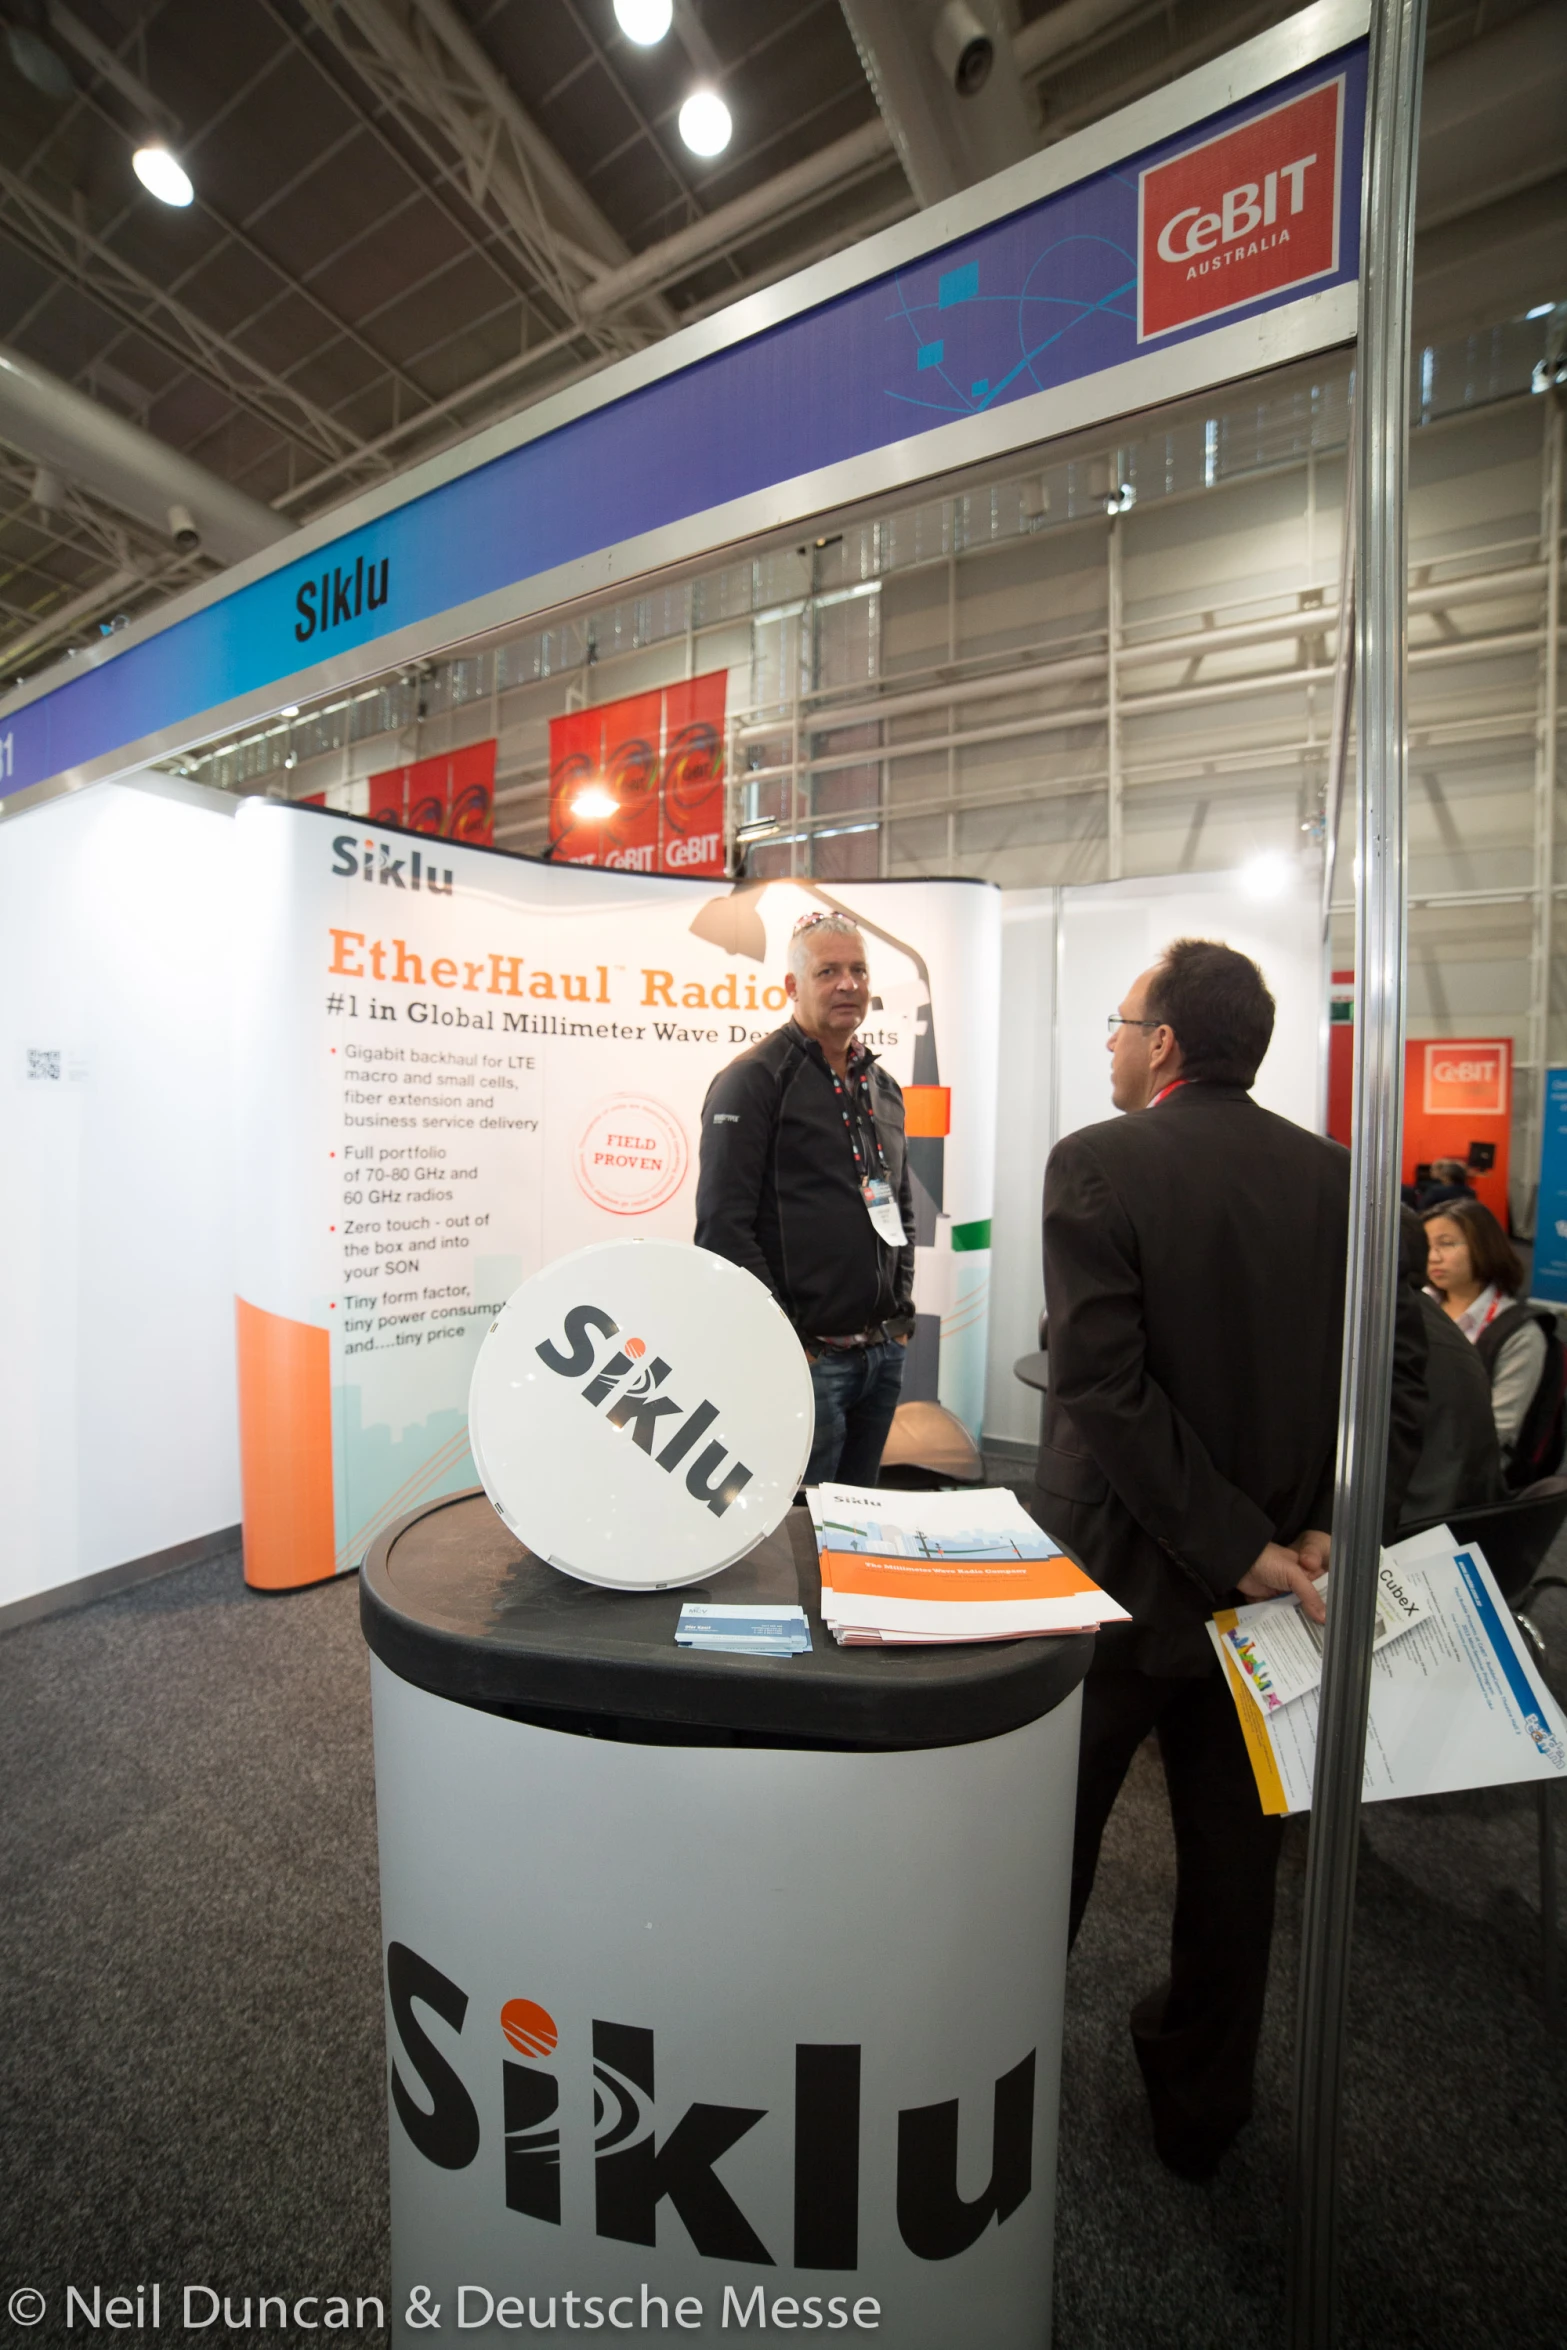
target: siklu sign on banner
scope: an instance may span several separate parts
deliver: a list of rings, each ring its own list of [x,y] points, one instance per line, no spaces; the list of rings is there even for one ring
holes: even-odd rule
[[[1141,342],[1333,274],[1339,264],[1345,83],[1343,75],[1139,173],[1138,338]]]
[[[555,719],[550,724],[550,838],[557,861],[641,872],[716,878],[724,874],[724,741],[727,671],[719,671]]]
[[[497,742],[492,738],[458,750],[370,776],[368,820],[480,846],[492,845]]]

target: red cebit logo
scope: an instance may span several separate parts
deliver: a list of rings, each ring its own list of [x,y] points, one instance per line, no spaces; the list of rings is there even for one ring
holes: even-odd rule
[[[1426,1113],[1499,1114],[1506,1112],[1506,1048],[1465,1043],[1435,1043],[1425,1046],[1424,1108]]]
[[[1338,266],[1344,80],[1343,76],[1139,175],[1139,342],[1332,273]]]

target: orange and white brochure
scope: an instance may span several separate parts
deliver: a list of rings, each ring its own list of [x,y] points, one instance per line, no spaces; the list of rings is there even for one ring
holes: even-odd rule
[[[841,1643],[928,1644],[1071,1633],[1126,1619],[1128,1614],[1090,1579],[1026,1513],[1007,1489],[914,1493],[824,1485],[807,1491],[818,1543],[824,1621]]]

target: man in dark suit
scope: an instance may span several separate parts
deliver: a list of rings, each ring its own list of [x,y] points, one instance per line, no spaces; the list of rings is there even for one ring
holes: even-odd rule
[[[1350,1162],[1345,1149],[1255,1105],[1249,1090],[1272,1035],[1274,1005],[1256,965],[1222,944],[1180,940],[1135,981],[1110,1023],[1111,1098],[1123,1116],[1067,1135],[1051,1153],[1044,1182],[1044,1257],[1050,1367],[1034,1514],[1131,1613],[1132,1623],[1101,1633],[1085,1688],[1073,1878],[1073,1935],[1090,1896],[1103,1829],[1138,1744],[1157,1730],[1170,1798],[1179,1867],[1169,1980],[1135,2007],[1131,2024],[1162,2160],[1185,2176],[1207,2177],[1247,2116],[1266,1984],[1281,1822],[1263,1815],[1232,1702],[1204,1627],[1218,1607],[1293,1590],[1316,1621],[1325,1615],[1313,1581],[1328,1565],[1344,1305]],[[1412,1298],[1402,1319],[1393,1452],[1405,1475],[1417,1446],[1423,1340]]]

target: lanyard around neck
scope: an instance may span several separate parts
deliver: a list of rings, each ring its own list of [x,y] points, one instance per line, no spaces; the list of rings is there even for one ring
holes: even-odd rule
[[[876,1155],[878,1170],[882,1178],[888,1178],[888,1169],[869,1096],[869,1059],[862,1054],[858,1071],[850,1062],[849,1077],[852,1096],[830,1063],[826,1063],[852,1150],[857,1172],[863,1185],[867,1177],[867,1168],[857,1129],[857,1122],[851,1115],[851,1099],[862,1111]]]

